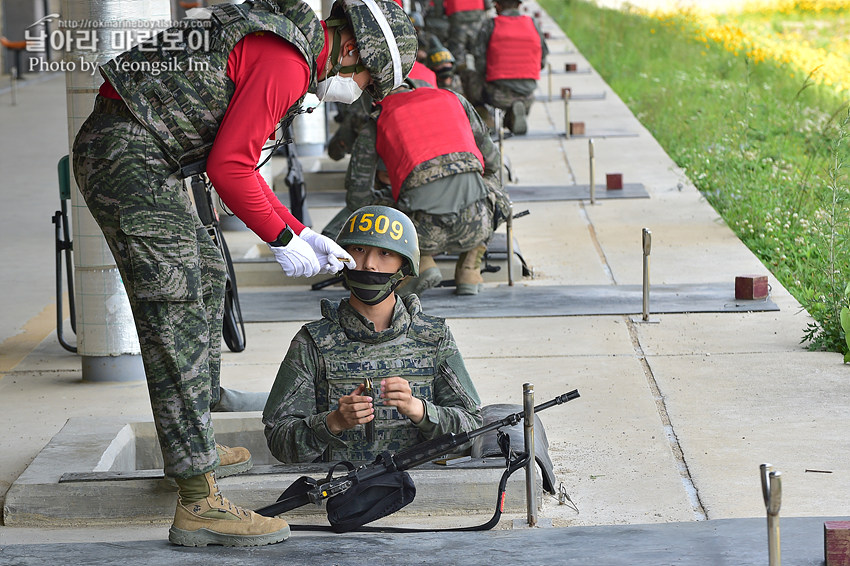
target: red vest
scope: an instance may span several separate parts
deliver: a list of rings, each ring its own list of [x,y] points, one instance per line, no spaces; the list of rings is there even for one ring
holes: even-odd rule
[[[376,149],[386,166],[390,178],[393,197],[398,200],[402,184],[416,166],[431,159],[454,152],[465,152],[474,154],[483,165],[483,157],[475,142],[468,116],[456,95],[446,89],[418,88],[412,91],[390,94],[380,104],[382,109],[377,121],[377,132]]]
[[[485,9],[484,4],[484,0],[444,0],[443,5],[446,17],[458,12],[481,10]]]
[[[494,29],[488,44],[487,55],[486,81],[505,79],[539,79],[542,54],[541,40],[532,18],[525,16],[497,16],[494,20]]]
[[[408,77],[410,78],[424,81],[436,88],[437,86],[437,78],[435,73],[426,66],[418,61],[415,61]]]

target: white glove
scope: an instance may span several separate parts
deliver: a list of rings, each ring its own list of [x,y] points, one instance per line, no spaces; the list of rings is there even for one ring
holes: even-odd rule
[[[347,264],[349,269],[356,269],[356,263],[349,253],[331,239],[320,234],[316,233],[309,228],[305,227],[300,236],[314,251],[321,269],[321,273],[335,273],[339,271]]]
[[[297,235],[293,235],[289,243],[285,246],[274,246],[268,245],[286,275],[292,277],[310,277],[320,273],[320,265],[317,257],[311,246]]]

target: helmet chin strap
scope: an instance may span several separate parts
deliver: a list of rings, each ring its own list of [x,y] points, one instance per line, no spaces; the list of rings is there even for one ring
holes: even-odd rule
[[[334,62],[333,66],[326,74],[325,79],[329,78],[341,73],[358,73],[367,69],[359,60],[353,65],[343,66],[341,61],[340,52],[342,44],[342,36],[341,32],[349,26],[348,20],[342,18],[326,19],[326,26],[335,28],[329,60]]]
[[[375,305],[381,302],[391,295],[406,275],[405,269],[400,269],[392,274],[349,269],[345,268],[343,272],[343,277],[351,293],[359,300],[368,305]]]

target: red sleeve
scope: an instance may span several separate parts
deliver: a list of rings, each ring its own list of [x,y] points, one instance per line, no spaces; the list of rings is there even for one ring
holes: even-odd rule
[[[234,48],[228,57],[227,74],[236,86],[207,160],[207,174],[224,203],[253,231],[266,242],[273,241],[288,224],[297,235],[305,228],[277,198],[255,168],[259,160],[262,148],[287,110],[306,92],[309,84],[310,70],[306,60],[294,46],[274,34],[260,32],[244,37]]]

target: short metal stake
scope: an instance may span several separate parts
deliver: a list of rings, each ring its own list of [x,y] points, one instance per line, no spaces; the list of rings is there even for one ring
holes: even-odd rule
[[[564,102],[564,109],[565,131],[565,135],[566,139],[570,139],[571,135],[570,128],[569,97],[565,96],[563,100]]]
[[[534,385],[530,383],[523,384],[524,426],[524,434],[525,450],[529,457],[526,466],[526,486],[527,520],[529,528],[537,526],[536,470],[535,450],[534,441]]]
[[[651,250],[651,231],[646,228],[642,228],[643,271],[642,300],[642,315],[640,319],[632,317],[632,322],[641,323],[659,323],[660,321],[656,318],[650,318],[649,309],[649,294],[650,290],[649,275],[649,258]]]
[[[552,79],[552,70],[551,63],[547,62],[548,85],[548,99],[551,103],[552,99],[553,82]]]
[[[781,505],[781,472],[773,470],[773,465],[765,463],[760,465],[760,471],[762,490],[767,513],[768,546],[769,556],[769,566],[781,566],[780,526],[779,512]]]
[[[589,172],[590,194],[590,203],[591,205],[595,204],[595,188],[596,190],[595,181],[595,164],[594,145],[594,141],[591,137],[589,140]]]

